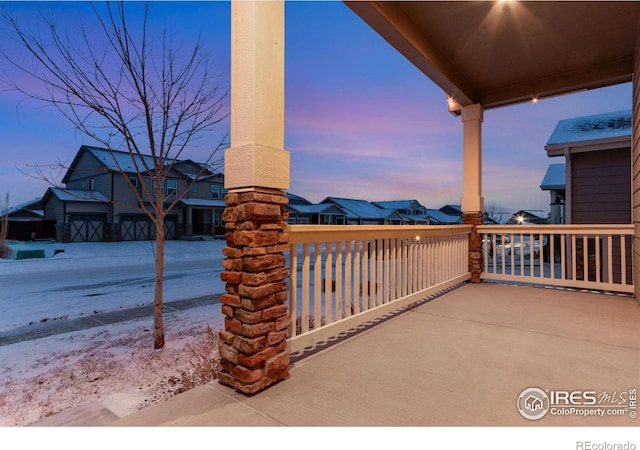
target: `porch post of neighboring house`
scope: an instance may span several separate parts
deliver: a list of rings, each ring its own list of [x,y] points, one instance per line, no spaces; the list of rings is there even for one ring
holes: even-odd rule
[[[470,224],[474,226],[469,240],[469,269],[471,273],[471,281],[477,283],[481,281],[482,267],[482,239],[477,230],[476,226],[483,223],[484,201],[482,195],[482,133],[483,107],[479,103],[461,107],[461,117],[463,124],[463,196],[461,200],[462,219],[464,224]]]
[[[640,301],[640,33],[638,33],[636,40],[636,49],[634,63],[632,102],[632,156],[631,160],[632,168],[632,219],[634,226],[633,249],[632,263],[633,271],[634,295],[637,300]]]
[[[191,206],[187,206],[187,222],[185,225],[185,235],[188,236],[192,236],[193,234],[193,210]]]
[[[228,190],[225,200],[226,208],[224,212],[226,246],[223,251],[225,257],[221,278],[226,284],[226,293],[221,296],[222,311],[225,316],[225,330],[220,332],[220,353],[222,369],[218,376],[218,381],[246,394],[253,394],[289,376],[289,356],[285,346],[290,321],[286,304],[288,270],[284,253],[288,250],[287,218],[285,190],[289,188],[289,154],[284,148],[284,1],[233,1],[231,8],[231,146],[225,153],[225,186]]]

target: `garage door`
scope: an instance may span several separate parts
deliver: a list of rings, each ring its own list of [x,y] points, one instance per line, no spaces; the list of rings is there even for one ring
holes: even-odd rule
[[[155,239],[155,227],[152,222],[147,216],[141,215],[124,215],[120,217],[121,231],[121,240],[124,241],[151,240]],[[176,239],[177,217],[165,217],[165,239]]]
[[[106,215],[100,214],[77,214],[69,216],[70,234],[70,242],[99,242],[104,241],[106,219]]]

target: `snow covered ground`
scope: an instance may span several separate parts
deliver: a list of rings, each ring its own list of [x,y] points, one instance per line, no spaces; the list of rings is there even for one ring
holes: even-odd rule
[[[206,328],[219,329],[223,323],[220,307],[197,307],[189,310],[165,314],[166,349],[153,351],[152,318],[135,320],[0,347],[0,426],[18,426],[33,423],[44,417],[84,403],[99,401],[121,416],[173,395],[180,387],[180,372],[188,371],[191,366],[190,349],[199,350],[208,344]],[[0,332],[38,322],[63,320],[153,303],[154,247],[152,241],[111,243],[10,243],[13,249],[44,249],[47,257],[39,259],[0,259]],[[166,241],[164,302],[222,293],[225,285],[220,281],[223,241]]]

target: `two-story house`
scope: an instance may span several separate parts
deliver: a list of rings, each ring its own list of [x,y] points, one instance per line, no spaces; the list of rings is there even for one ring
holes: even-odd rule
[[[151,156],[133,156],[127,152],[113,151],[102,148],[82,145],[62,180],[65,186],[48,189],[43,198],[44,210],[44,220],[56,220],[56,239],[67,242],[144,240],[153,239],[155,231],[152,221],[141,209],[141,201],[148,206],[149,202],[145,193],[155,191],[152,178],[145,168],[153,167]],[[189,160],[168,162],[172,167],[162,186],[165,207],[169,207],[182,194],[182,199],[167,213],[165,220],[165,239],[174,239],[195,234],[212,235],[223,233],[222,214],[224,207],[223,175],[213,173],[202,165]],[[140,197],[133,190],[138,190]]]

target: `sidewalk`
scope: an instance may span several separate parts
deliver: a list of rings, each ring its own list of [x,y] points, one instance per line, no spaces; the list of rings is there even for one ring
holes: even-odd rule
[[[245,396],[215,382],[199,387],[119,419],[106,405],[86,405],[43,420],[34,426],[108,425],[113,426],[504,426],[612,426],[637,427],[640,423],[628,402],[622,416],[545,415],[541,420],[526,420],[517,410],[518,397],[526,388],[535,387],[545,390],[592,390],[613,394],[640,388],[640,306],[634,298],[562,290],[483,283],[478,285],[466,285],[293,364],[290,378],[254,396]]]
[[[0,346],[14,344],[20,342],[42,338],[54,335],[93,328],[151,316],[153,315],[153,304],[123,309],[115,311],[94,314],[90,316],[37,323],[6,331],[0,332]],[[178,311],[201,306],[213,305],[219,303],[220,294],[194,298],[165,302],[162,310],[166,312]]]

